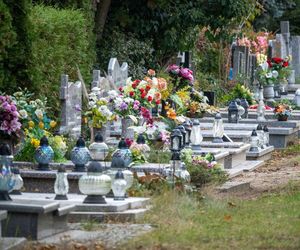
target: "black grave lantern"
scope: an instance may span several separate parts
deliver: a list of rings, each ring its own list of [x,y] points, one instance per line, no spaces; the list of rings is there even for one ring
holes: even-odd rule
[[[184,127],[186,132],[185,141],[185,146],[187,146],[187,148],[190,144],[190,140],[192,128],[192,123],[191,125],[190,121],[185,121],[183,124]]]
[[[186,137],[187,133],[184,126],[182,125],[180,125],[176,128],[179,129],[182,135],[182,140],[181,147],[182,145],[181,149],[183,149],[185,146],[186,141]]]
[[[182,148],[182,136],[183,138],[181,131],[177,128],[173,130],[170,136],[171,140],[171,146],[170,150],[174,152],[175,151],[180,151]]]
[[[249,104],[247,100],[248,99],[243,98],[242,100],[241,98],[240,104],[241,102],[241,106],[245,109],[245,112],[242,116],[242,118],[246,118],[247,119],[248,118],[248,114]]]
[[[238,111],[238,107],[236,101],[231,101],[228,107],[228,122],[231,123],[238,123],[239,118]]]

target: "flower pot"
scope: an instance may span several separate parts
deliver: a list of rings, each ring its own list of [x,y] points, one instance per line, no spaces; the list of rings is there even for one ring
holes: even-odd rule
[[[268,103],[273,102],[271,103],[275,102],[274,99],[275,94],[274,89],[274,85],[272,84],[268,85],[265,85],[264,87],[263,94],[266,102],[270,102]]]
[[[280,115],[277,117],[278,121],[287,121],[288,120],[288,116],[284,115]]]
[[[134,130],[131,128],[128,127],[134,126],[134,123],[132,119],[128,118],[122,118],[121,122],[122,130],[121,137],[125,138],[134,139]]]

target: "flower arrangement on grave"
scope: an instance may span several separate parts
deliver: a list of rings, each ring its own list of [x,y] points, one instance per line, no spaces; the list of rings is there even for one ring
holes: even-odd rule
[[[12,97],[7,95],[0,95],[0,136],[8,139],[13,137],[17,138],[19,135],[21,128],[21,124],[19,118],[19,114],[17,106]]]
[[[265,55],[259,55],[258,57],[258,61],[259,67],[258,67],[256,72],[257,80],[258,80],[260,84],[264,85],[279,84],[281,80],[282,81],[286,81],[286,78],[289,76],[290,72],[289,62],[291,59],[291,57],[286,57],[285,59],[279,58],[277,58],[267,59]]]
[[[223,97],[223,100],[227,103],[228,103],[232,100],[239,99],[246,99],[249,104],[249,105],[253,105],[255,102],[254,95],[249,88],[240,83],[237,83],[228,94]]]
[[[273,36],[271,33],[267,32],[259,32],[257,33],[253,32],[248,34],[246,35],[248,36],[243,36],[242,38],[238,38],[237,41],[237,45],[240,46],[245,46],[249,48],[251,53],[258,54],[265,54],[267,53],[268,45],[269,45],[268,42]]]
[[[191,176],[191,183],[198,187],[210,182],[217,182],[219,183],[224,182],[227,180],[227,176],[226,172],[222,169],[220,164],[215,161],[214,156],[210,153],[209,153],[204,156],[200,156],[192,155],[192,150],[188,149],[190,150],[184,150],[182,153],[182,159],[186,165],[187,169],[189,172]]]
[[[287,104],[283,103],[280,103],[276,105],[274,109],[274,113],[276,117],[279,121],[285,121],[292,115],[292,111],[291,107]]]
[[[39,147],[40,140],[44,135],[47,136],[50,145],[54,151],[54,161],[60,162],[65,160],[64,156],[67,150],[66,142],[64,137],[53,133],[57,125],[56,121],[49,118],[47,114],[48,107],[47,106],[47,98],[37,99],[32,99],[33,94],[25,90],[14,93],[12,97],[20,111],[20,120],[22,124],[22,129],[24,132],[24,136],[25,136],[15,157],[16,160],[34,162],[34,154],[35,150]]]
[[[85,114],[89,121],[89,126],[92,127],[96,128],[100,128],[106,123],[115,119],[115,114],[110,110],[109,101],[107,98],[99,98],[100,90],[100,89],[96,87],[95,88],[94,87],[89,95],[88,111]]]

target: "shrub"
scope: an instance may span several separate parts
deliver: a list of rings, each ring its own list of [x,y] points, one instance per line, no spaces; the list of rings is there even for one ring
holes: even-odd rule
[[[80,10],[63,9],[59,9],[52,7],[48,7],[41,5],[33,6],[30,18],[33,27],[32,52],[32,62],[33,66],[31,70],[33,86],[41,95],[47,95],[49,102],[56,112],[59,110],[59,97],[60,75],[64,73],[69,75],[71,80],[77,80],[77,64],[86,82],[89,82],[91,76],[90,72],[92,68],[95,58],[95,54],[91,45],[93,42],[90,38],[88,30],[90,23],[85,16]]]

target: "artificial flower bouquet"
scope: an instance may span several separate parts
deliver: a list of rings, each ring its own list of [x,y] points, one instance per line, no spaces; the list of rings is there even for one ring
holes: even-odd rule
[[[13,100],[11,96],[5,95],[0,95],[0,135],[7,137],[9,137],[14,136],[14,137],[18,136],[21,129],[21,124],[19,120],[19,114],[18,109],[16,104]]]
[[[292,115],[292,111],[291,107],[287,104],[279,103],[281,104],[276,105],[274,109],[274,113],[277,119],[281,121],[285,121]]]

